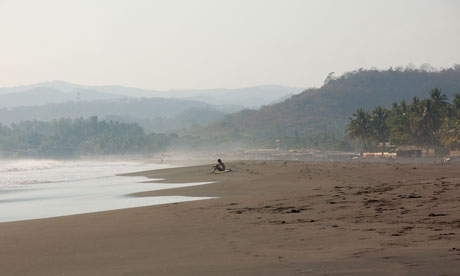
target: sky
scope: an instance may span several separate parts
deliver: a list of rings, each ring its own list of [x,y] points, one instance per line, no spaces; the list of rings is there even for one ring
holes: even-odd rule
[[[376,67],[382,69],[413,63],[417,67],[427,62],[437,68],[460,64],[460,1],[452,0],[347,0],[317,0],[63,0],[0,0],[0,87],[21,85],[54,80],[60,80],[89,85],[119,85],[158,90],[180,89],[233,88],[272,84],[284,85],[304,88],[321,86],[328,73],[333,72],[337,75],[358,69]]]

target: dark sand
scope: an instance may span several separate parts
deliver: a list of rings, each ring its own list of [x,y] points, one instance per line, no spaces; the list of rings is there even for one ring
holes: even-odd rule
[[[180,195],[220,197],[215,199],[28,221],[0,223],[0,275],[99,275],[340,275],[460,275],[460,164],[437,165],[433,164],[367,163],[315,163],[272,161],[241,161],[227,164],[234,172],[216,175],[208,174],[211,165],[143,172],[134,174],[158,178],[166,178],[166,182],[188,182],[217,181],[215,184],[143,193],[136,196]]]

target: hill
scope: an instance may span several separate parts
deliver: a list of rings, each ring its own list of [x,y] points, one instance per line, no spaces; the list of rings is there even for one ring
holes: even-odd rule
[[[228,105],[241,106],[247,108],[258,108],[263,105],[269,104],[283,97],[302,92],[301,88],[273,85],[268,85],[231,89],[205,89],[183,90],[171,90],[163,91],[149,90],[131,87],[117,86],[95,86],[74,84],[62,81],[50,81],[26,86],[8,87],[0,88],[0,108],[5,107],[12,108],[10,107],[41,105],[49,103],[60,103],[68,101],[76,101],[79,97],[81,101],[101,100],[123,98],[159,98],[180,99],[198,101],[216,105]]]
[[[0,109],[0,124],[8,125],[12,123],[16,123],[27,120],[49,121],[54,119],[65,118],[88,118],[93,116],[97,116],[102,119],[107,117],[108,119],[115,118],[119,121],[130,122],[137,122],[144,126],[141,122],[159,120],[163,123],[153,124],[149,130],[157,132],[177,128],[189,127],[194,124],[204,124],[216,120],[229,112],[237,111],[227,106],[218,106],[196,101],[177,99],[151,98],[145,99],[126,99],[103,100],[86,102],[74,102],[56,103],[39,106],[26,106],[7,109],[6,108]],[[159,129],[152,129],[155,125]]]
[[[106,120],[129,123],[136,123],[144,129],[146,133],[169,133],[192,127],[197,127],[214,122],[228,114],[229,113],[222,110],[223,109],[211,108],[190,108],[172,117],[139,118],[136,118],[131,116],[109,115],[101,118]]]
[[[303,89],[276,85],[267,85],[263,86],[258,86],[234,89],[221,89],[199,90],[168,91],[175,97],[205,102],[212,104],[217,104],[221,105],[226,104],[241,106],[247,108],[260,108],[261,106],[271,104],[278,101],[283,98],[292,96],[292,95],[300,93]]]
[[[72,101],[77,101],[80,99],[85,99],[85,101],[105,100],[109,99],[126,98],[124,96],[80,88],[69,92],[63,92],[55,88],[38,86],[21,91],[10,93],[0,94],[0,108],[11,108],[23,106],[33,106],[42,105],[50,103],[62,103]]]
[[[410,101],[414,96],[424,99],[432,88],[440,88],[450,100],[455,93],[460,93],[460,65],[453,68],[437,71],[429,71],[408,69],[404,70],[360,70],[348,73],[336,78],[329,76],[322,87],[309,89],[282,102],[269,106],[265,106],[258,110],[246,110],[233,114],[228,115],[217,121],[205,127],[189,130],[188,135],[225,142],[237,140],[252,144],[273,146],[274,140],[281,138],[283,143],[293,146],[312,146],[316,147],[325,142],[330,146],[335,143],[340,144],[344,142],[344,131],[349,117],[359,108],[371,109],[378,105],[390,107],[393,102],[398,102],[402,100]]]

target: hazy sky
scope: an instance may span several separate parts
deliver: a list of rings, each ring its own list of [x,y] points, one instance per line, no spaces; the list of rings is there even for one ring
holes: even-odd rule
[[[63,80],[83,84],[101,85],[114,84],[154,89],[231,88],[267,84],[278,84],[302,87],[320,86],[328,73],[333,71],[338,74],[360,68],[386,68],[400,65],[429,63],[436,67],[448,67],[460,62],[460,1],[431,0],[364,1],[251,0],[68,0],[0,0],[0,86],[11,86],[53,80]]]

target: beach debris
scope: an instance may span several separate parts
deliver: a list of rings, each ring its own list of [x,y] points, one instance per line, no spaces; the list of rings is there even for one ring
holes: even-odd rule
[[[373,203],[380,202],[380,200],[376,199],[369,199],[365,202],[368,203]]]
[[[272,210],[275,212],[282,212],[288,209],[292,209],[296,208],[294,206],[290,206],[284,207],[285,206],[282,206],[278,207]]]
[[[412,193],[408,195],[398,195],[399,198],[408,198],[412,199],[417,198],[422,198],[422,196],[414,193]]]
[[[277,220],[272,220],[267,222],[270,222],[268,223],[277,224],[286,224],[286,221],[282,220],[283,221]]]
[[[446,216],[447,214],[438,213],[438,214],[435,213],[431,213],[427,216],[433,217],[442,216]]]

